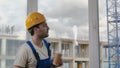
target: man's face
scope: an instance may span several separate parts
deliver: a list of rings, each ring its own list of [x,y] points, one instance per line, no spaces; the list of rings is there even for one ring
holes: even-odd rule
[[[37,34],[40,38],[44,38],[49,36],[48,31],[49,33],[49,28],[46,22],[42,22],[44,23],[41,23],[37,29]]]

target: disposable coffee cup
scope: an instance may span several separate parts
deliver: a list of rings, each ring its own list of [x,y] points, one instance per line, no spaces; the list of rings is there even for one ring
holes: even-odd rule
[[[58,65],[59,65],[60,60],[61,62],[62,54],[60,53],[55,53],[54,57],[53,64]]]

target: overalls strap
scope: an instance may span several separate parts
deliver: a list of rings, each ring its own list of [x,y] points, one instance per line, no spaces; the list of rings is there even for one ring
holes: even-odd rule
[[[50,59],[51,57],[51,52],[50,47],[50,43],[48,42],[44,39],[43,38],[43,42],[44,42],[46,47],[48,51],[48,55]]]
[[[37,60],[41,59],[40,58],[34,47],[30,41],[27,41],[27,43],[30,47],[31,48],[34,55]]]
[[[40,58],[34,47],[30,41],[25,42],[31,47],[29,48],[31,48],[34,55],[37,61],[37,65],[36,68],[50,68],[51,64],[52,64],[51,57],[50,42],[49,44],[44,38],[43,41],[44,42],[46,47],[48,51],[48,54],[49,58],[44,60],[40,60]]]

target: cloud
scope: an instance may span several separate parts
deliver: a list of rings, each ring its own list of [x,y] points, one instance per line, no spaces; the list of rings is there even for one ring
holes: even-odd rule
[[[72,29],[74,25],[77,25],[79,31],[80,30],[82,31],[80,27],[88,25],[88,1],[86,0],[82,1],[78,0],[60,0],[58,1],[54,0],[50,1],[48,0],[46,1],[39,1],[39,9],[40,13],[42,10],[42,13],[44,13],[48,20],[48,23],[50,27],[50,29],[56,33],[56,35],[58,35],[57,37],[73,38],[74,38],[74,34]],[[78,37],[82,35],[81,34],[79,35],[78,36]],[[89,27],[85,27],[83,28],[87,28]],[[82,34],[84,34],[83,31]]]
[[[88,39],[89,28],[88,25],[89,25],[88,20],[88,0],[38,0],[38,11],[43,13],[46,16],[48,24],[50,28],[50,37],[63,38],[74,38],[74,34],[72,29],[75,24],[78,28],[78,39]],[[16,25],[16,27],[15,27],[18,33],[21,32],[25,33],[25,27],[26,11],[27,10],[26,7],[27,1],[21,0],[10,0],[12,1],[6,0],[0,0],[0,7],[2,11],[0,13],[0,22],[4,23],[8,23],[12,25]],[[105,36],[106,36],[106,15],[105,17],[106,11],[105,6],[105,2],[104,0],[100,0],[99,3],[99,12],[100,18],[99,16],[100,23],[100,34],[101,38]]]
[[[16,29],[18,32],[22,30],[25,30],[25,28],[23,28],[25,23],[26,11],[26,6],[25,8],[27,1],[21,0],[10,0],[12,1],[7,0],[0,0],[1,1],[2,1],[2,4],[0,4],[0,10],[1,8],[0,17],[0,23],[10,25],[15,25]]]
[[[99,24],[100,28],[99,26],[100,34],[100,39],[106,41],[107,41],[107,21],[106,12],[107,14],[106,9],[106,1],[104,0],[99,0]]]
[[[6,23],[7,22],[7,18],[4,13],[0,11],[0,24]]]

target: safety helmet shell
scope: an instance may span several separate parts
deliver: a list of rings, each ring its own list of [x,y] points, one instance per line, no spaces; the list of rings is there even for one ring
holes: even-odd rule
[[[26,20],[26,29],[28,30],[32,27],[38,24],[45,22],[46,20],[43,14],[42,14],[38,12],[33,12],[29,14]]]

